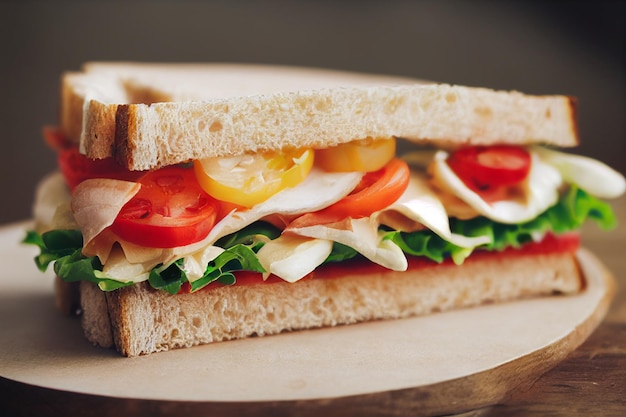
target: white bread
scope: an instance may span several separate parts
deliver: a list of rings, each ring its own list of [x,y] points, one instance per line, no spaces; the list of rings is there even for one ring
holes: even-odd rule
[[[166,350],[246,337],[254,335],[261,336],[294,330],[340,325],[379,319],[393,319],[522,298],[580,291],[584,284],[574,254],[564,253],[523,255],[507,253],[471,257],[461,266],[444,264],[403,273],[380,270],[366,274],[349,273],[339,278],[305,280],[292,284],[286,282],[225,287],[189,294],[172,295],[152,289],[146,284],[136,285],[104,294],[93,283],[81,282],[81,301],[85,334],[92,343],[104,347],[114,347],[125,356],[137,356]]]
[[[171,64],[112,62],[93,62],[84,64],[82,72],[68,72],[62,75],[61,98],[59,127],[66,137],[75,142],[80,140],[83,127],[83,112],[85,111],[86,130],[95,138],[88,141],[88,146],[94,146],[90,153],[95,158],[104,158],[112,154],[105,144],[112,146],[115,132],[115,115],[118,104],[170,102],[196,102],[304,90],[316,90],[327,88],[366,86],[389,86],[419,82],[414,79],[380,75],[371,75],[319,69],[257,65],[227,64]],[[88,108],[84,108],[86,100]]]
[[[416,80],[310,69],[217,64],[179,65],[118,63],[86,65],[84,72],[66,74],[63,81],[61,128],[68,137],[77,137],[79,119],[82,150],[91,158],[116,157],[120,163],[134,170],[150,169],[201,158],[289,148],[324,148],[360,139],[396,136],[420,143],[451,146],[503,143],[518,144],[543,143],[562,147],[575,146],[578,142],[574,99],[566,96],[530,96],[519,93],[439,84],[423,84]]]

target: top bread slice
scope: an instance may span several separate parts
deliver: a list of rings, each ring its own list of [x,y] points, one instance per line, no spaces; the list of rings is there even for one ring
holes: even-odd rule
[[[151,169],[201,158],[238,155],[246,152],[275,151],[291,148],[324,148],[356,140],[371,138],[398,137],[421,143],[445,147],[502,143],[515,144],[540,143],[562,147],[576,146],[578,142],[575,99],[567,96],[532,96],[519,93],[441,84],[429,84],[412,79],[303,68],[226,64],[177,64],[89,63],[82,72],[66,73],[63,78],[60,127],[67,137],[80,142],[82,151],[90,158],[98,159],[113,156],[123,165],[132,170]]]

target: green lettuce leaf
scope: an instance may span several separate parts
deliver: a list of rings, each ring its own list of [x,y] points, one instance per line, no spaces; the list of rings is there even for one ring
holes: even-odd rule
[[[242,244],[236,244],[223,252],[208,264],[206,271],[202,277],[190,283],[192,292],[194,292],[216,281],[224,285],[232,285],[236,282],[234,272],[243,270],[257,272],[265,272],[254,252],[250,247]],[[153,288],[166,291],[171,294],[175,294],[179,292],[183,284],[189,281],[187,276],[183,269],[183,260],[181,259],[166,267],[159,266],[152,269],[148,281]]]
[[[478,217],[468,220],[450,219],[451,230],[455,233],[471,237],[482,236],[487,236],[491,237],[491,243],[478,247],[483,250],[500,251],[510,247],[516,248],[533,241],[533,235],[551,232],[559,234],[579,229],[587,219],[592,219],[603,229],[608,230],[616,226],[616,218],[609,204],[594,197],[573,185],[564,196],[553,206],[531,221],[519,224],[506,224],[494,222],[484,217]],[[407,254],[417,256],[424,256],[439,263],[450,256],[459,265],[465,258],[471,254],[471,249],[462,248],[444,240],[430,230],[417,231],[419,232],[408,233],[393,231],[387,233],[384,239],[390,239],[395,243]]]
[[[234,233],[219,239],[214,245],[227,249],[236,245],[241,244],[250,247],[256,254],[266,241],[276,239],[281,233],[280,229],[266,222],[258,221]]]
[[[32,231],[28,231],[22,243],[35,245],[40,248],[40,253],[35,259],[35,263],[42,272],[46,271],[50,263],[54,262],[54,272],[66,282],[73,282],[84,280],[96,283],[105,292],[133,284],[133,282],[123,282],[112,279],[102,272],[102,265],[97,257],[87,257],[82,254],[82,233],[77,230],[54,230],[42,234]],[[257,222],[220,240],[218,244],[226,250],[209,264],[203,277],[191,284],[193,292],[215,281],[229,286],[235,283],[234,271],[245,270],[256,272],[265,272],[255,254],[268,239],[273,239],[280,235],[280,230],[267,222]],[[182,267],[184,261],[180,259],[166,267],[158,265],[150,271],[148,282],[153,288],[166,291],[172,294],[179,292],[183,284],[189,281]]]
[[[232,234],[226,236],[218,240],[214,245],[224,248],[225,251],[208,264],[205,274],[201,278],[191,282],[191,288],[192,292],[196,291],[208,285],[213,282],[218,282],[224,285],[233,285],[236,281],[234,272],[239,271],[248,271],[261,273],[266,272],[257,257],[256,254],[267,241],[277,238],[282,231],[268,222],[258,221]]]
[[[241,244],[237,244],[227,249],[212,261],[209,264],[203,277],[190,283],[192,292],[196,291],[215,281],[217,281],[224,285],[231,285],[235,283],[235,277],[233,272],[240,271],[265,272],[258,259],[255,252],[248,246]]]
[[[341,244],[334,241],[332,249],[330,254],[324,262],[324,263],[339,262],[347,260],[353,258],[360,254],[356,250],[346,245]]]
[[[592,219],[603,229],[607,230],[616,226],[616,219],[610,205],[590,195],[577,187],[572,186],[555,205],[531,221],[520,224],[508,224],[496,223],[484,217],[467,220],[449,219],[452,232],[468,236],[489,236],[492,242],[476,249],[498,251],[511,247],[519,247],[533,240],[533,236],[547,232],[562,233],[578,229],[588,219]],[[53,261],[55,273],[68,283],[83,280],[94,282],[105,292],[133,284],[111,279],[102,273],[102,265],[97,257],[86,257],[81,253],[83,240],[79,230],[55,230],[41,234],[29,231],[22,242],[40,247],[40,254],[34,258],[38,268],[44,272]],[[192,291],[196,291],[216,281],[226,285],[235,284],[234,272],[242,270],[265,273],[256,255],[265,242],[280,236],[280,230],[267,222],[256,222],[241,230],[218,240],[216,244],[226,250],[209,264],[203,276],[191,284]],[[444,240],[430,230],[409,233],[387,230],[383,238],[393,240],[407,255],[425,257],[439,263],[449,258],[459,265],[472,253],[473,249],[462,248]],[[183,268],[183,259],[166,266],[158,265],[150,272],[148,282],[152,287],[176,294],[188,280]],[[359,255],[354,249],[335,242],[331,253],[325,262],[340,262]]]
[[[74,254],[75,251],[82,249],[83,240],[81,232],[77,230],[56,230],[40,234],[29,230],[22,243],[37,245],[40,249],[40,254],[34,259],[37,266],[42,272],[46,271],[50,263],[60,258]]]
[[[471,253],[471,249],[462,248],[451,243],[443,239],[436,234],[429,230],[420,231],[409,233],[396,231],[392,231],[385,234],[384,239],[388,239],[392,241],[402,249],[406,254],[414,256],[422,256],[439,263],[443,262],[446,258],[451,257],[458,264],[462,263],[465,258]]]
[[[54,262],[54,272],[66,282],[75,282],[83,280],[93,282],[102,289],[107,291],[133,284],[115,280],[102,276],[102,265],[97,257],[85,257],[82,253],[82,234],[77,230],[55,230],[40,234],[29,230],[22,243],[37,245],[40,249],[40,254],[35,257],[35,263],[42,272],[46,271],[50,263]]]
[[[274,239],[280,235],[280,230],[267,222],[256,222],[242,229],[220,239],[214,244],[226,250],[210,263],[203,276],[191,283],[192,293],[216,281],[224,285],[233,285],[235,281],[234,272],[242,270],[257,272],[265,272],[255,254],[267,240]],[[183,260],[181,259],[166,267],[159,265],[151,270],[148,281],[153,288],[166,291],[172,294],[178,293],[184,283],[189,281],[187,276],[183,269]]]
[[[163,265],[159,265],[151,270],[149,275],[148,282],[153,288],[166,291],[171,294],[175,294],[179,292],[183,284],[188,281],[186,275],[182,269],[183,260],[181,259],[164,268]]]

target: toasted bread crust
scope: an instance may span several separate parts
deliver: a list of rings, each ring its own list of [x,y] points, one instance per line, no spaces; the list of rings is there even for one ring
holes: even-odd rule
[[[166,350],[246,337],[267,335],[294,330],[348,324],[371,320],[394,319],[529,297],[579,292],[585,285],[573,253],[558,253],[541,255],[495,254],[471,258],[461,266],[446,264],[404,272],[372,270],[372,273],[347,275],[337,278],[304,280],[294,284],[281,283],[231,286],[190,294],[171,295],[151,289],[147,284],[136,285],[107,293],[108,316],[83,322],[87,336],[96,345],[107,346],[107,329],[94,331],[93,327],[107,327],[103,323],[110,323],[115,347],[125,356],[137,356]],[[92,295],[82,300],[82,310],[101,309],[101,304],[91,305],[96,299]],[[101,340],[94,339],[91,335],[105,335]]]
[[[530,96],[519,93],[448,85],[420,84],[416,80],[398,79],[393,84],[388,77],[352,75],[359,83],[350,84],[351,75],[346,73],[331,74],[278,67],[263,68],[240,66],[229,67],[228,71],[239,71],[242,80],[255,80],[249,90],[237,85],[221,87],[213,96],[205,91],[194,98],[194,90],[187,86],[177,89],[173,87],[189,70],[158,70],[151,73],[164,73],[157,81],[141,80],[140,70],[150,74],[150,67],[131,67],[134,78],[125,79],[123,70],[113,73],[85,72],[83,77],[66,77],[64,88],[69,98],[63,101],[61,124],[67,123],[66,134],[75,134],[76,127],[72,120],[83,119],[82,146],[91,159],[115,156],[120,163],[134,170],[151,169],[195,159],[288,148],[323,148],[360,139],[396,136],[416,142],[441,146],[484,145],[504,142],[512,144],[544,143],[559,146],[573,146],[578,143],[575,99],[564,96]],[[223,76],[233,85],[232,75],[208,64],[197,68],[189,74],[207,73],[218,79]],[[110,87],[106,90],[116,92],[105,97],[89,86],[98,82]],[[292,91],[280,91],[281,78],[290,76]],[[277,92],[257,93],[257,84],[276,86]],[[334,77],[346,83],[346,88],[339,87]],[[90,102],[83,112],[81,97]],[[202,90],[205,79],[201,77],[197,89]],[[296,88],[301,77],[303,89]],[[315,85],[317,89],[307,90],[308,85]]]
[[[106,138],[114,138],[116,134],[117,125],[116,121],[118,105],[107,105],[96,100],[88,100],[87,105],[86,112],[92,116],[84,119],[83,133],[88,131],[93,141],[98,143],[101,148],[98,152],[102,154],[113,154],[114,150],[115,142]]]
[[[569,117],[572,122],[571,126],[573,134],[577,139],[576,145],[578,145],[580,136],[579,132],[578,119],[578,100],[576,97],[568,96],[569,112]]]
[[[128,138],[128,131],[131,124],[129,110],[129,105],[120,105],[116,107],[115,126],[115,137],[114,146],[111,154],[119,161],[129,161],[130,165],[134,165],[133,160],[133,155]]]

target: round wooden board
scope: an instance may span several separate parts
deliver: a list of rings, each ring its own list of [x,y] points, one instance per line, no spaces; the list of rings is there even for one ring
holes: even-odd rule
[[[21,414],[40,414],[44,411],[62,415],[190,415],[198,416],[287,415],[431,415],[456,413],[503,401],[512,390],[523,389],[565,357],[587,338],[605,315],[613,292],[613,279],[603,265],[587,250],[579,251],[580,264],[587,281],[586,290],[577,296],[541,298],[461,310],[402,320],[383,321],[220,343],[129,359],[120,357],[114,351],[95,348],[85,341],[78,321],[54,312],[51,274],[40,275],[31,260],[37,250],[19,244],[28,224],[21,223],[0,228],[0,261],[5,267],[0,279],[0,387]]]

